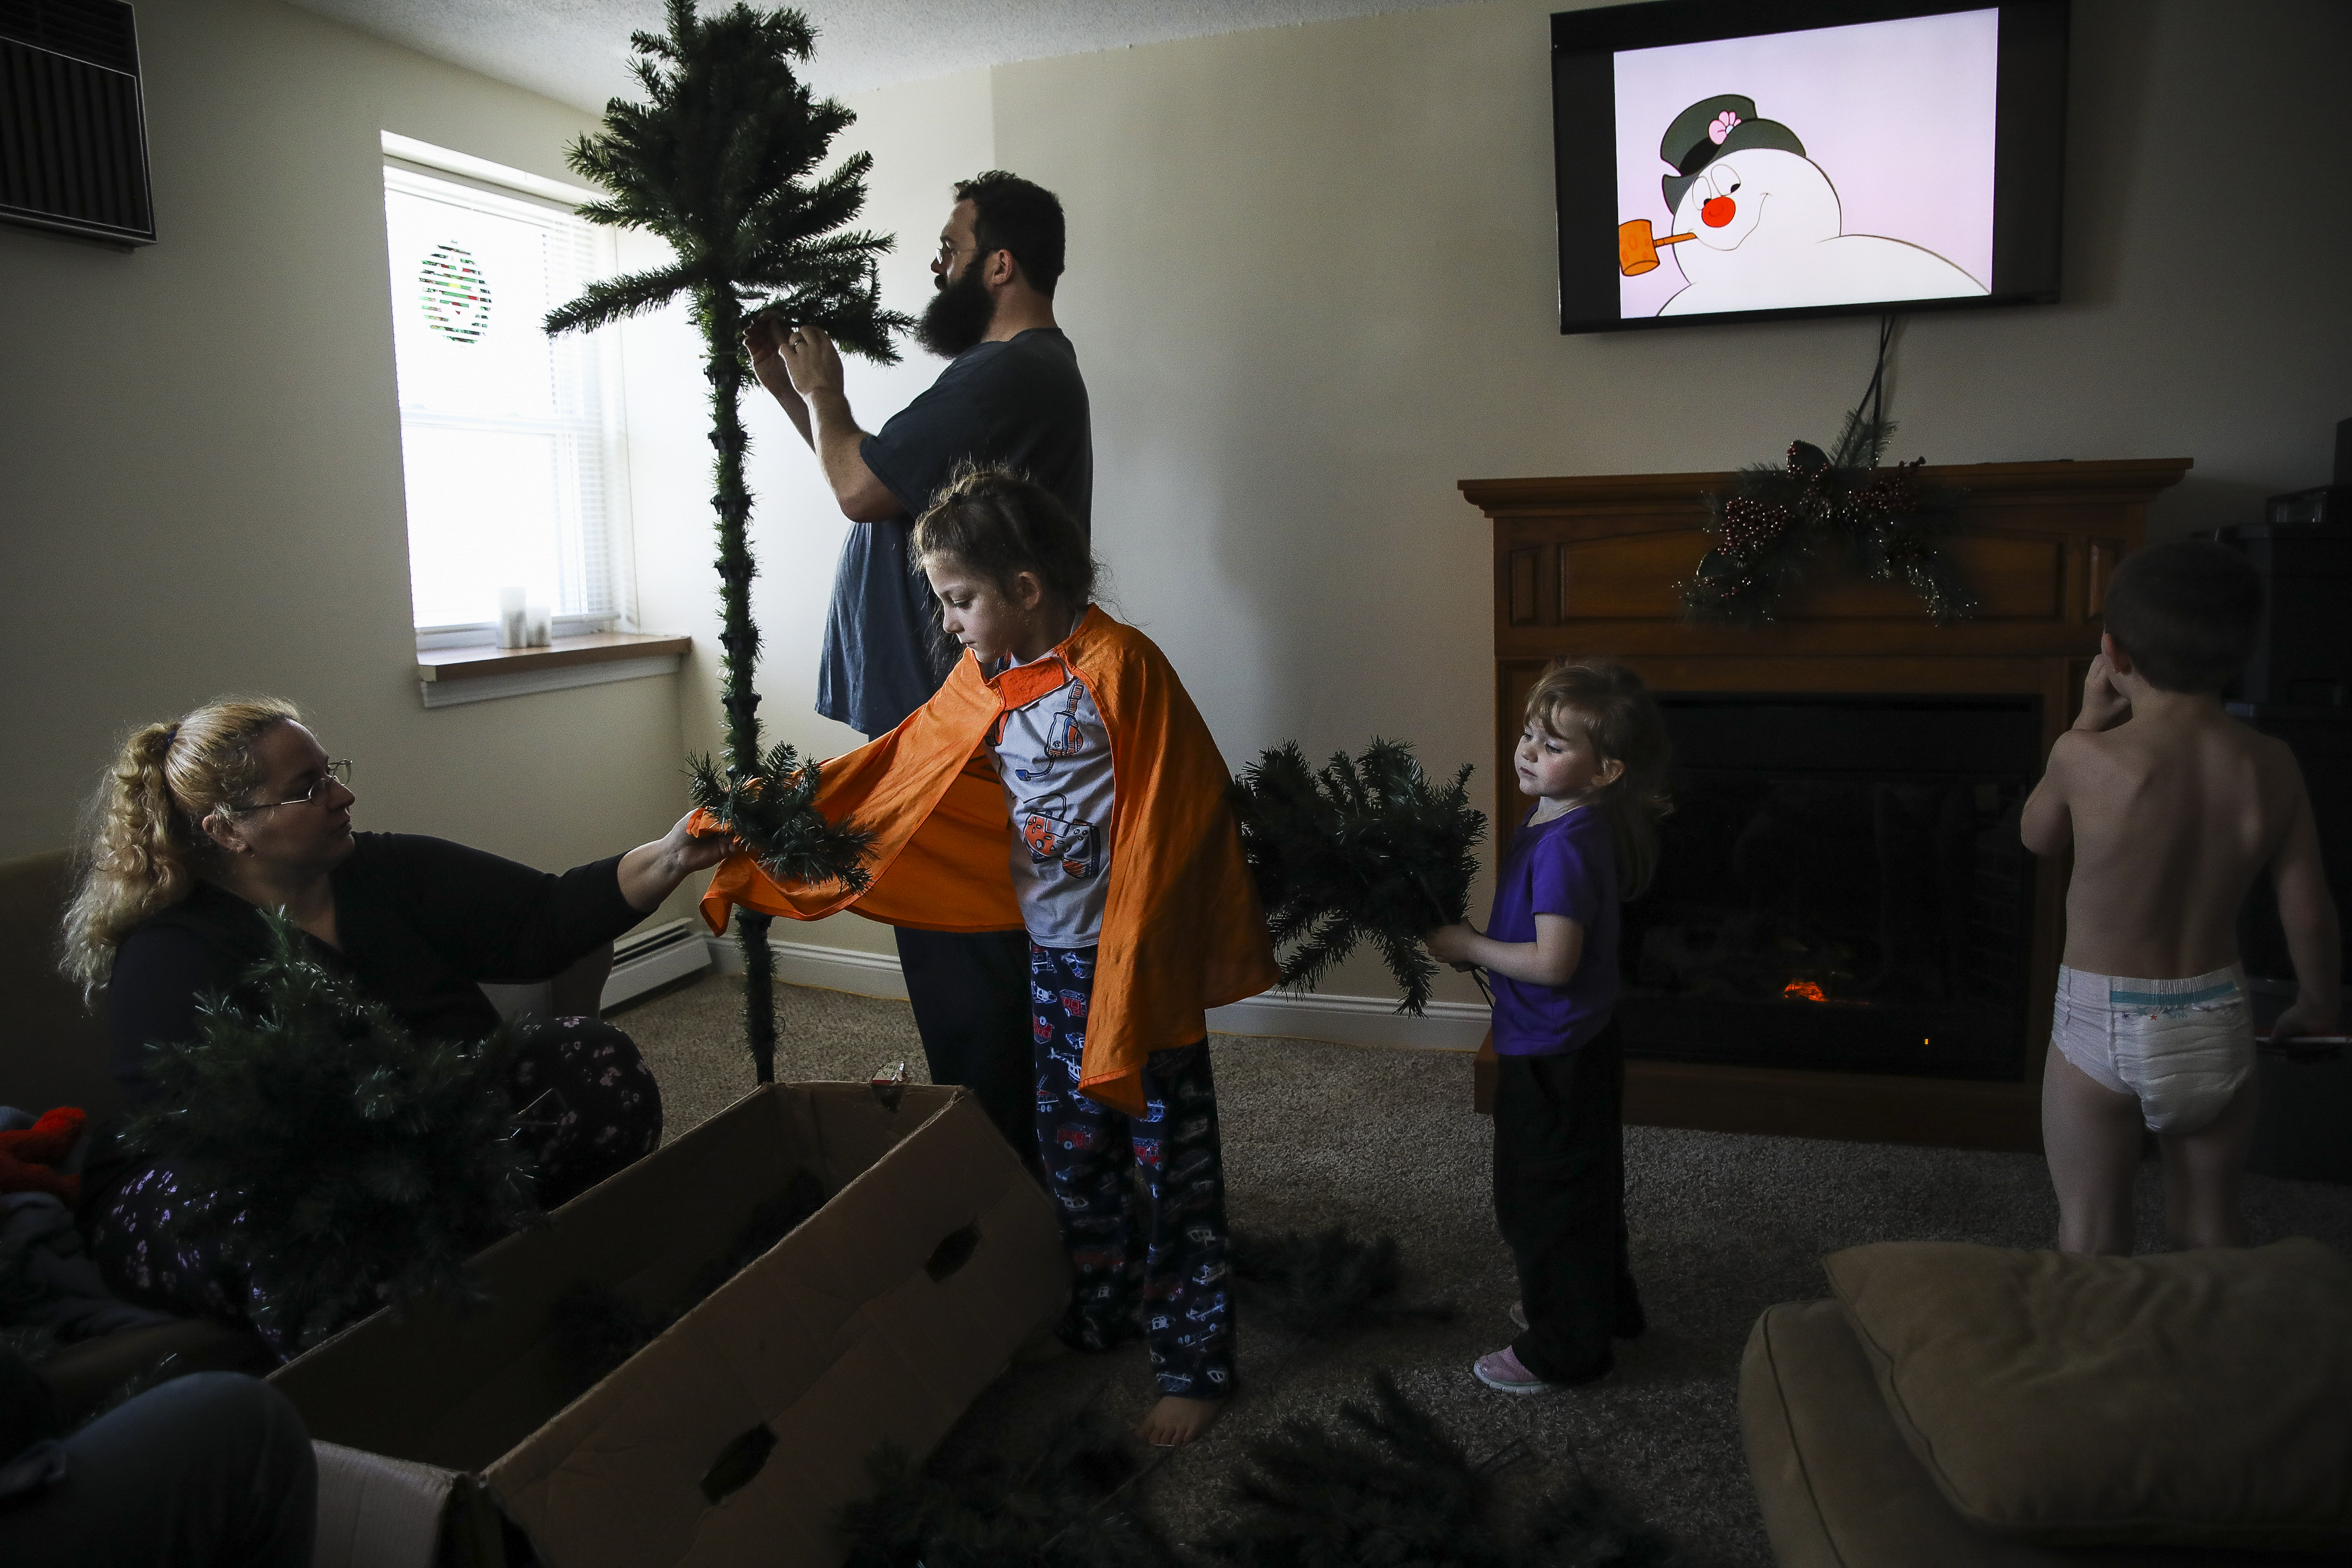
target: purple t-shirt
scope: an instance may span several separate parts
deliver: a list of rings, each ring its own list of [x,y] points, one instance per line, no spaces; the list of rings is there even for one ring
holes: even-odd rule
[[[1494,997],[1492,1026],[1494,1049],[1498,1055],[1536,1056],[1570,1052],[1599,1035],[1609,1023],[1619,991],[1620,911],[1613,833],[1603,810],[1581,805],[1541,825],[1523,825],[1514,837],[1500,870],[1487,934],[1497,942],[1522,943],[1536,941],[1536,914],[1554,914],[1577,921],[1585,932],[1579,965],[1566,985],[1551,986],[1520,982],[1488,972]]]

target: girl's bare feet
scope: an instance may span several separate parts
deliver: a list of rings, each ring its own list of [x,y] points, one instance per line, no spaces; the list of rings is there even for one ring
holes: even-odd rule
[[[1167,1395],[1158,1401],[1137,1429],[1137,1436],[1156,1447],[1170,1447],[1183,1446],[1202,1436],[1222,1413],[1224,1400],[1205,1400]]]

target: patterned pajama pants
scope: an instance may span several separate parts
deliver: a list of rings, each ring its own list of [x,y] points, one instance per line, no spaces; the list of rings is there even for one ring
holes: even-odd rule
[[[1150,1055],[1142,1076],[1147,1114],[1134,1118],[1097,1103],[1077,1090],[1097,949],[1047,949],[1030,944],[1037,1140],[1076,1277],[1073,1300],[1057,1331],[1066,1342],[1083,1350],[1106,1350],[1142,1330],[1161,1393],[1192,1398],[1223,1398],[1234,1389],[1234,1354],[1226,1263],[1226,1218],[1214,1090],[1206,1040]]]

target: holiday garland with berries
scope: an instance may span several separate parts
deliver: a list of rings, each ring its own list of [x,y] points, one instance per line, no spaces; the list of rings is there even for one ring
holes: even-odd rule
[[[1977,607],[1976,597],[1937,542],[1958,527],[1959,491],[1926,483],[1920,473],[1925,458],[1882,468],[1878,464],[1895,426],[1881,417],[1864,416],[1868,402],[1851,412],[1832,454],[1804,441],[1791,442],[1781,467],[1759,466],[1740,470],[1729,494],[1709,495],[1710,531],[1717,540],[1681,590],[1685,622],[1728,621],[1750,625],[1772,621],[1785,599],[1801,585],[1811,557],[1827,548],[1843,550],[1856,571],[1874,582],[1902,581],[1920,597],[1930,618],[1939,623],[1969,618]]]

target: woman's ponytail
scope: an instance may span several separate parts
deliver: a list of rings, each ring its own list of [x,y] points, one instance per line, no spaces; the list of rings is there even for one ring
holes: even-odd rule
[[[205,816],[247,792],[257,781],[253,746],[269,730],[299,718],[291,703],[263,698],[211,702],[175,723],[144,725],[128,736],[87,807],[77,853],[76,892],[64,915],[61,972],[90,996],[108,981],[119,940],[142,921],[186,897],[215,848],[199,825]]]

